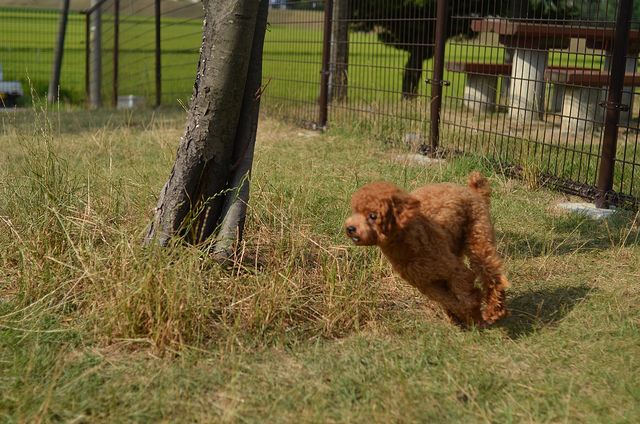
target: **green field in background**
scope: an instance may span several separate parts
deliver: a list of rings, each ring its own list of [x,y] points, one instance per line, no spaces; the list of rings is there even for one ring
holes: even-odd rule
[[[320,85],[323,31],[322,26],[322,12],[309,12],[273,10],[266,35],[264,50],[263,77],[265,82],[271,78],[266,97],[274,99],[294,99],[304,102],[317,102]],[[57,24],[57,13],[34,10],[0,8],[0,61],[3,66],[5,80],[22,80],[25,92],[29,92],[29,83],[41,97],[48,89]],[[350,98],[370,103],[397,101],[400,97],[404,67],[408,58],[407,52],[379,42],[375,33],[352,32],[350,36],[349,71]],[[149,104],[155,103],[155,35],[154,18],[146,16],[126,16],[120,22],[119,39],[118,94],[144,96]],[[163,104],[174,104],[179,100],[186,103],[191,96],[201,40],[201,21],[163,18],[161,30]],[[85,16],[76,12],[69,15],[61,76],[61,93],[63,99],[72,103],[83,103],[85,96]],[[448,42],[445,60],[501,62],[505,50],[496,43],[491,47],[481,46],[478,40],[456,40]],[[107,105],[113,96],[113,62],[114,34],[113,15],[103,13],[102,38],[103,98]],[[592,67],[600,67],[602,56],[591,56],[555,50],[550,56],[550,64]],[[466,75],[445,71],[445,79],[453,83],[445,91],[446,96],[461,97]],[[429,59],[424,66],[423,79],[430,77],[434,59]],[[421,80],[418,93],[428,96],[430,87]]]

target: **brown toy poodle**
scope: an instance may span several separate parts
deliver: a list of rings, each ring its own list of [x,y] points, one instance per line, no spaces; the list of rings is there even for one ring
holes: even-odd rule
[[[485,322],[491,324],[507,316],[509,312],[505,303],[505,289],[510,285],[503,274],[501,258],[496,253],[495,231],[489,214],[489,197],[491,190],[489,183],[479,172],[473,171],[468,178],[467,187],[449,183],[432,184],[421,187],[409,193],[387,182],[376,182],[365,185],[351,197],[351,205],[354,213],[345,223],[346,233],[357,246],[379,246],[398,274],[430,299],[441,304],[453,323],[484,328]],[[481,288],[475,284],[478,277]]]

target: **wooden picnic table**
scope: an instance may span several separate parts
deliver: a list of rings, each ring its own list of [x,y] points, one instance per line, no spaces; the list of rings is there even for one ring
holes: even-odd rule
[[[585,39],[588,47],[608,50],[612,48],[615,32],[615,28],[587,26],[574,26],[549,22],[523,22],[510,19],[501,19],[491,18],[473,20],[470,25],[471,29],[477,32],[488,32],[498,34],[499,42],[505,46],[514,49],[514,55],[509,96],[511,116],[521,122],[529,123],[540,118],[544,111],[544,99],[545,71],[548,67],[548,57],[550,49],[564,49],[569,47],[570,41],[574,38]],[[630,35],[629,52],[635,56],[640,50],[640,31],[632,29]],[[637,61],[633,58],[627,65],[627,69],[637,66]],[[609,66],[605,57],[605,70]]]
[[[513,47],[542,49],[561,48],[567,48],[571,38],[585,39],[589,48],[611,50],[615,34],[615,28],[605,27],[586,26],[580,25],[576,26],[547,22],[541,22],[535,23],[493,18],[491,19],[480,19],[471,21],[471,29],[477,32],[490,32],[498,34],[500,42],[506,46]],[[640,30],[630,30],[629,53],[637,53],[640,49]]]

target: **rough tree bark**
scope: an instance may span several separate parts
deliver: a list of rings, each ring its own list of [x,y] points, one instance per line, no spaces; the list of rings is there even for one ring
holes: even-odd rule
[[[203,36],[198,66],[184,134],[180,141],[175,162],[167,182],[161,191],[153,219],[145,238],[146,244],[156,243],[165,247],[174,236],[182,236],[187,243],[200,244],[210,239],[217,229],[223,228],[213,246],[213,251],[227,258],[232,254],[233,243],[241,237],[248,198],[248,182],[252,161],[258,115],[261,74],[262,49],[268,10],[268,0],[204,0]]]
[[[433,55],[433,49],[420,46],[416,46],[415,48],[409,48],[409,57],[406,64],[402,84],[402,93],[405,98],[412,98],[417,94],[423,71],[423,62]]]
[[[329,100],[335,100],[341,102],[346,102],[348,94],[347,88],[348,82],[349,39],[349,10],[347,0],[334,0],[333,5],[332,17],[331,52],[330,58],[331,76],[329,91]]]

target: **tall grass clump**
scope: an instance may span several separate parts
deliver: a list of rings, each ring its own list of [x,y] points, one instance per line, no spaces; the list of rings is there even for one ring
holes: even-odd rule
[[[51,302],[64,296],[64,291],[57,282],[68,273],[68,269],[61,267],[60,258],[73,256],[74,243],[69,217],[78,217],[83,187],[71,172],[67,161],[59,155],[58,142],[55,133],[54,123],[41,111],[33,114],[33,127],[27,132],[19,131],[15,122],[9,121],[13,128],[12,138],[17,148],[9,152],[16,155],[4,164],[2,213],[5,230],[11,233],[13,242],[5,249],[6,259],[20,263],[18,298],[22,306],[47,296]],[[49,260],[58,257],[57,261]]]
[[[161,349],[174,343],[191,343],[198,340],[204,321],[199,315],[209,310],[201,305],[206,299],[200,286],[194,286],[193,265],[202,261],[183,251],[178,259],[169,252],[144,250],[139,241],[141,227],[148,216],[130,196],[140,197],[129,177],[118,176],[113,167],[115,149],[107,145],[125,141],[131,128],[125,126],[106,132],[88,132],[79,137],[73,137],[59,123],[60,112],[35,107],[25,115],[29,125],[19,122],[16,116],[4,117],[12,127],[9,134],[16,142],[3,164],[2,187],[4,194],[0,211],[3,222],[1,244],[2,260],[10,276],[5,293],[15,311],[25,311],[31,317],[50,315],[57,317],[59,324],[72,321],[74,329],[85,331],[106,342],[116,339],[140,339]]]
[[[152,116],[141,133],[132,115],[102,120],[93,128],[96,118],[77,113],[90,123],[65,124],[60,111],[34,106],[33,110],[3,117],[9,123],[6,137],[17,140],[3,159],[0,247],[9,278],[2,297],[8,300],[10,321],[20,316],[49,317],[66,331],[89,335],[98,343],[150,346],[159,352],[179,351],[186,346],[211,345],[232,349],[295,338],[342,337],[367,326],[376,326],[380,316],[374,312],[397,289],[377,283],[393,278],[376,250],[362,250],[352,253],[345,249],[341,229],[352,187],[345,187],[323,173],[325,162],[340,151],[339,143],[334,142],[336,150],[306,154],[301,144],[300,157],[291,157],[274,179],[272,162],[264,172],[257,167],[246,232],[234,262],[223,266],[213,261],[204,248],[190,247],[177,238],[170,248],[144,247],[139,238],[151,217],[151,208],[165,176],[158,168],[170,169],[176,143],[167,142],[167,134],[179,140],[180,122]],[[277,155],[265,155],[266,163],[278,159]]]

